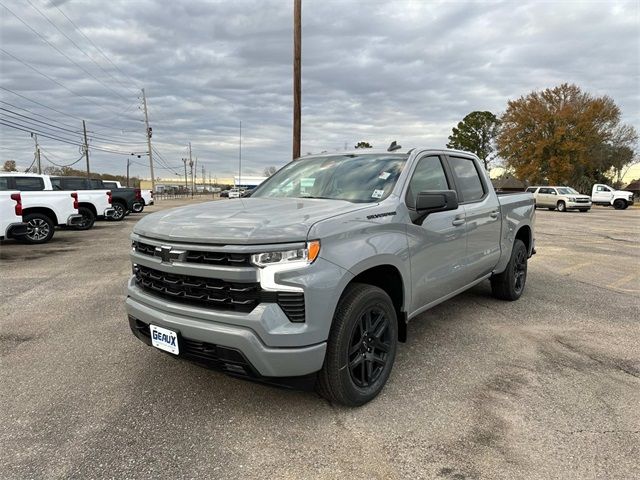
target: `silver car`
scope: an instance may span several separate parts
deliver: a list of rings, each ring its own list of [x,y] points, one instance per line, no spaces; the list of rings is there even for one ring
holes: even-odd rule
[[[560,213],[569,210],[578,210],[582,212],[586,212],[590,210],[592,203],[591,198],[587,195],[582,195],[573,188],[564,186],[532,186],[526,190],[534,195],[536,207],[545,207],[552,211],[557,209]]]

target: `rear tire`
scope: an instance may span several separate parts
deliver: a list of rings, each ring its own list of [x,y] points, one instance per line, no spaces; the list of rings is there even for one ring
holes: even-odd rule
[[[491,278],[492,295],[500,300],[514,301],[520,298],[524,290],[526,282],[528,253],[526,246],[520,239],[516,239],[514,243],[510,259],[505,271]]]
[[[79,207],[78,212],[83,218],[81,223],[75,226],[75,230],[88,230],[92,228],[94,224],[96,217],[90,209],[86,207]]]
[[[627,207],[627,203],[625,200],[621,199],[618,199],[614,201],[613,205],[615,209],[619,210],[624,209]]]
[[[144,205],[145,207],[144,201],[140,202],[137,202],[133,204],[132,208],[132,212],[135,213],[141,213],[144,209]]]
[[[563,201],[559,201],[557,205],[557,209],[559,212],[563,212],[563,213],[567,211],[566,207],[566,203]]]
[[[337,306],[329,336],[324,364],[319,374],[316,387],[319,393],[329,401],[348,406],[357,406],[365,404],[377,396],[383,388],[391,372],[395,357],[398,335],[396,311],[388,294],[380,288],[371,285],[355,283],[347,287]]]
[[[54,230],[55,226],[53,221],[46,215],[38,213],[32,213],[24,216],[23,220],[27,225],[27,234],[18,238],[19,242],[30,244],[42,244],[50,241],[54,234]]]
[[[115,202],[111,205],[114,210],[114,214],[113,215],[110,219],[114,221],[121,221],[125,218],[126,214],[126,209],[125,205],[119,202]]]

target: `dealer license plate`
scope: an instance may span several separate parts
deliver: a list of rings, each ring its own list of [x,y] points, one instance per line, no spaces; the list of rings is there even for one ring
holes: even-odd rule
[[[179,354],[178,339],[177,333],[168,329],[153,325],[150,325],[150,332],[153,346],[160,349],[171,353],[177,355]]]

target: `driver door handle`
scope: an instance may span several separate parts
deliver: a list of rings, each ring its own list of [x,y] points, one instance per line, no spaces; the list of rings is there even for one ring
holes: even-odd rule
[[[490,214],[491,218],[497,219],[499,215],[499,211],[492,211]]]
[[[466,220],[463,218],[456,218],[452,221],[452,225],[455,226],[459,226],[464,224]]]

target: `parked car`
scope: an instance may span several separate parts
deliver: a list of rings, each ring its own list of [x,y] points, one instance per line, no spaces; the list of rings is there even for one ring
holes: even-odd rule
[[[569,210],[578,210],[581,212],[588,212],[592,206],[592,202],[589,196],[581,194],[571,187],[561,186],[529,186],[526,191],[533,194],[535,201],[536,207],[545,207],[551,210],[557,210],[560,212],[565,212]]]
[[[45,175],[22,173],[7,173],[0,176],[7,176],[10,185],[21,191],[25,190],[38,191],[49,191],[53,190],[62,191],[77,192],[78,198],[78,212],[82,217],[82,221],[75,225],[75,228],[79,230],[88,230],[92,227],[96,219],[110,218],[113,214],[114,210],[111,206],[111,195],[108,190],[96,191],[85,191],[76,189],[80,185],[67,184],[63,186],[54,176],[53,180],[49,175]]]
[[[59,181],[60,186],[65,189],[72,187],[79,191],[90,190],[110,190],[112,199],[113,215],[109,217],[110,220],[119,221],[123,220],[128,213],[134,210],[136,203],[140,203],[142,198],[140,189],[128,188],[107,188],[102,180],[98,179],[91,179],[91,182],[85,177],[57,176],[51,179]]]
[[[22,209],[21,194],[17,191],[0,191],[0,240],[23,237],[27,232],[27,224],[23,222],[22,215]]]
[[[79,204],[77,192],[57,191],[47,191],[41,190],[42,180],[39,176],[26,176],[6,172],[0,174],[0,191],[19,191],[21,200],[23,222],[27,224],[27,233],[18,239],[27,243],[37,244],[47,242],[53,238],[56,226],[77,226],[83,221],[83,217],[78,212]]]
[[[143,211],[145,205],[154,205],[154,195],[152,190],[145,189],[141,189],[141,195],[142,201],[133,205],[133,210],[135,213],[139,213]],[[103,180],[102,182],[104,186],[112,189],[119,188],[129,188],[127,187],[123,187],[119,181],[113,181]]]
[[[447,150],[413,149],[397,151],[360,150],[305,157],[288,164],[254,190],[251,197],[237,202],[210,202],[150,214],[136,224],[132,236],[133,274],[129,280],[126,307],[132,332],[142,341],[161,350],[232,374],[280,384],[314,380],[320,393],[333,402],[358,406],[373,399],[382,389],[392,370],[398,341],[406,340],[408,320],[485,280],[490,280],[494,297],[515,301],[524,293],[528,259],[534,252],[534,202],[532,194],[524,192],[497,195],[481,162],[473,154]]]
[[[241,197],[243,192],[244,192],[244,189],[233,187],[235,188],[231,188],[228,192],[228,198],[239,198]]]
[[[634,192],[617,190],[605,184],[595,184],[592,188],[592,196],[591,196],[593,203],[597,205],[612,206],[616,209],[625,209],[634,204]]]
[[[228,189],[224,190],[223,189],[220,193],[220,197],[223,198],[228,198],[230,190]]]

